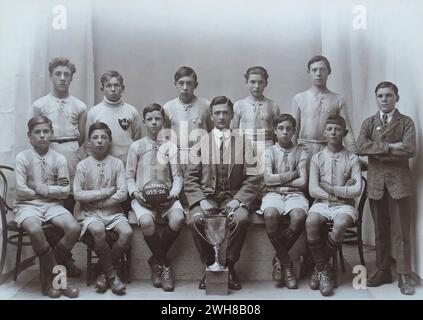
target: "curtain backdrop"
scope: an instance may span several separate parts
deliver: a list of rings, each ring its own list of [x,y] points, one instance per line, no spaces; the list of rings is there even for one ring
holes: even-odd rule
[[[0,1],[0,8],[0,104],[0,163],[13,167],[16,154],[29,146],[26,134],[27,130],[26,125],[30,117],[32,102],[49,92],[50,88],[50,82],[48,70],[48,64],[51,58],[57,56],[67,56],[76,66],[77,70],[72,82],[71,93],[91,106],[94,100],[94,84],[93,51],[91,24],[91,5],[89,1],[76,0],[54,1],[24,1]],[[66,29],[54,29],[53,19],[59,15],[53,9],[59,5],[64,6],[66,10]],[[14,197],[14,182],[13,175],[9,175],[11,184],[9,196]],[[11,254],[8,254],[9,262],[13,260]]]
[[[122,72],[126,86],[125,99],[141,112],[143,107],[152,102],[164,103],[176,96],[172,75],[180,65],[190,65],[198,72],[199,80],[198,95],[210,98],[217,95],[226,95],[235,101],[248,95],[243,76],[247,68],[254,65],[262,65],[268,69],[270,76],[265,95],[279,103],[282,112],[290,112],[292,97],[310,86],[305,64],[312,55],[323,54],[330,59],[333,71],[328,84],[330,89],[343,95],[347,99],[349,116],[356,138],[364,119],[377,111],[373,89],[381,80],[391,80],[399,86],[401,99],[398,105],[400,110],[415,119],[418,136],[418,155],[412,162],[416,186],[414,229],[414,266],[419,274],[423,275],[423,256],[419,253],[423,239],[423,199],[423,175],[421,163],[421,130],[423,123],[423,115],[418,112],[423,102],[423,96],[418,87],[423,81],[423,44],[420,34],[423,29],[421,19],[423,5],[417,0],[403,1],[397,0],[339,1],[219,0],[197,1],[193,0],[119,1],[92,0],[88,1],[29,1],[17,0],[0,2],[0,78],[2,85],[0,89],[0,163],[13,165],[16,153],[27,147],[26,126],[32,101],[48,93],[50,84],[47,68],[50,58],[60,55],[68,57],[76,64],[77,70],[71,86],[71,93],[82,100],[90,107],[102,99],[99,82],[102,72],[113,69]],[[67,30],[53,29],[54,8],[58,4],[67,8]],[[363,5],[367,12],[366,29],[355,30],[353,26],[357,5]],[[364,221],[366,243],[374,243],[373,225],[367,208]]]

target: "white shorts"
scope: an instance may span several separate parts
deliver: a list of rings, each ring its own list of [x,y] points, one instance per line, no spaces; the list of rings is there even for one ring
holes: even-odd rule
[[[185,211],[184,210],[179,200],[175,201],[170,208],[165,211],[159,210],[151,210],[142,206],[136,199],[132,199],[131,206],[137,218],[138,222],[142,216],[147,215],[151,216],[154,220],[155,222],[156,218],[156,215],[159,214],[162,218],[166,217],[169,213],[171,211],[176,209],[180,209],[183,213]]]
[[[71,215],[72,214],[61,205],[56,202],[51,203],[39,204],[17,204],[14,210],[15,214],[15,221],[20,228],[25,219],[31,217],[35,217],[39,219],[44,223],[54,218],[63,214],[67,214]]]
[[[81,215],[82,221],[80,222],[81,226],[81,232],[80,237],[81,239],[87,230],[89,225],[94,222],[98,222],[104,225],[105,230],[113,230],[116,226],[122,222],[130,223],[127,218],[123,213],[118,213],[106,216],[101,215],[96,212],[82,212]]]
[[[263,214],[264,210],[268,208],[272,207],[277,209],[281,215],[289,214],[290,211],[297,208],[302,209],[307,213],[309,206],[309,201],[301,194],[295,193],[291,194],[283,195],[273,192],[269,192],[263,197],[260,209],[257,213],[259,214]]]
[[[348,214],[354,221],[355,222],[357,218],[357,210],[353,206],[347,205],[339,205],[331,207],[329,207],[327,203],[322,203],[321,202],[313,204],[308,213],[309,214],[313,212],[318,213],[328,219],[333,221],[333,219],[336,215],[341,214]]]

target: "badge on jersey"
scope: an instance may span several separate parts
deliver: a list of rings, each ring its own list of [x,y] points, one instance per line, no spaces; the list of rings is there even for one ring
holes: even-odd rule
[[[132,121],[130,119],[122,118],[123,119],[119,118],[118,117],[118,121],[121,128],[126,131],[130,126]]]

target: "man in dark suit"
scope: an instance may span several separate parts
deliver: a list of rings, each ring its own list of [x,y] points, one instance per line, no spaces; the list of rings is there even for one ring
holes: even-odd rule
[[[357,142],[359,154],[368,156],[368,196],[375,227],[376,257],[377,272],[367,280],[367,286],[376,287],[393,281],[390,269],[393,257],[396,262],[396,268],[399,277],[398,284],[402,294],[411,295],[415,293],[414,285],[411,276],[410,227],[411,211],[409,198],[412,194],[412,177],[409,165],[409,158],[415,157],[416,147],[416,136],[414,123],[411,118],[400,113],[395,106],[399,99],[397,85],[385,81],[378,84],[375,90],[377,103],[380,110],[373,116],[368,118],[363,122],[360,134]]]
[[[241,285],[236,276],[234,266],[238,260],[247,233],[249,209],[257,195],[260,176],[258,175],[256,161],[250,141],[237,132],[229,130],[233,114],[233,103],[226,97],[220,96],[214,98],[210,104],[211,116],[215,126],[209,134],[204,136],[198,144],[194,146],[190,155],[190,161],[184,179],[184,189],[190,208],[190,221],[192,228],[195,223],[199,230],[204,230],[204,222],[203,217],[217,209],[222,210],[226,215],[232,212],[239,218],[239,227],[229,239],[226,255],[226,263],[229,273],[229,289],[236,290],[241,289]],[[214,253],[212,247],[202,239],[193,228],[192,233],[196,247],[199,251],[202,263],[210,266],[214,261]],[[199,289],[205,289],[205,276],[199,284]]]

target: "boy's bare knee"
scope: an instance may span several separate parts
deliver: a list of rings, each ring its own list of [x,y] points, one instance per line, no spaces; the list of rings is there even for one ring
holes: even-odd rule
[[[88,229],[93,237],[95,241],[105,239],[106,235],[105,229],[101,224],[97,223],[91,223],[88,227]]]
[[[297,209],[293,209],[290,213],[290,219],[292,224],[301,224],[305,222],[307,217],[306,213],[303,209],[295,208]]]
[[[140,226],[144,233],[149,233],[152,231],[153,234],[155,230],[155,224],[154,219],[150,216],[145,215],[140,217],[139,222]]]
[[[278,210],[277,209],[272,207],[273,208],[266,208],[263,213],[265,221],[272,221],[279,220],[280,215]]]

